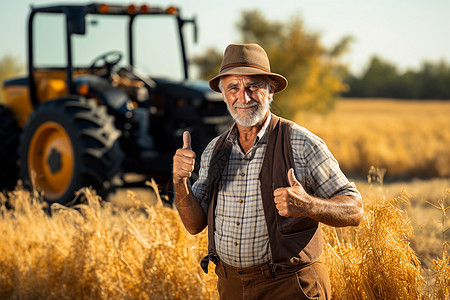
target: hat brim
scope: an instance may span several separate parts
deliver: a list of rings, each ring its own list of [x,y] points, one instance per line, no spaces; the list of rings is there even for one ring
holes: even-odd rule
[[[230,75],[243,75],[247,76],[258,75],[269,76],[277,83],[275,88],[274,93],[282,92],[287,86],[288,82],[286,78],[281,75],[254,68],[243,66],[238,67],[233,67],[225,69],[216,76],[209,81],[209,85],[212,90],[217,92],[221,92],[219,88],[220,77]]]

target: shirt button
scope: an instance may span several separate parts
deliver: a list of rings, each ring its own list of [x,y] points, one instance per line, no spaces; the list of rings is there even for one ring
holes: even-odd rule
[[[240,202],[238,203],[243,203],[243,200],[241,199],[237,200]]]
[[[239,227],[240,223],[241,222],[236,222],[236,226],[237,224]]]
[[[241,174],[242,178],[243,177],[246,175],[243,171]]]
[[[238,244],[239,243],[235,242],[234,245],[237,246]]]

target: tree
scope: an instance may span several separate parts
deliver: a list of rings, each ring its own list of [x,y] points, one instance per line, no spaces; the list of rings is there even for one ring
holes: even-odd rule
[[[374,55],[371,60],[368,68],[362,78],[362,82],[366,83],[363,92],[367,95],[376,94],[380,97],[390,97],[392,94],[392,90],[395,85],[398,78],[398,74],[397,70],[395,66],[381,59]]]
[[[11,55],[4,55],[0,60],[0,85],[2,89],[3,87],[3,81],[8,78],[15,76],[23,72],[24,68],[22,64],[20,63],[19,63],[18,59],[14,57]],[[0,103],[4,103],[4,98],[3,91],[0,91]]]
[[[348,88],[341,78],[347,67],[339,63],[339,57],[347,51],[351,38],[345,37],[329,50],[322,45],[319,33],[312,33],[307,30],[303,22],[298,16],[286,22],[269,21],[257,10],[243,11],[241,20],[236,24],[241,34],[241,43],[256,43],[261,45],[266,51],[270,59],[272,71],[283,75],[288,79],[289,85],[287,89],[275,97],[274,110],[279,114],[287,118],[292,118],[297,111],[310,109],[325,111],[332,108],[338,94]],[[202,79],[209,79],[217,75],[223,54],[213,49],[209,49],[203,54],[193,59],[198,65]]]
[[[198,67],[199,71],[199,77],[205,79],[210,79],[218,74],[222,59],[222,54],[213,48],[209,48],[201,55],[197,56],[193,58],[193,63]]]
[[[450,99],[450,67],[445,61],[441,61],[436,63],[424,62],[420,71],[416,75],[416,79],[417,83],[420,87],[420,92],[417,98],[426,99]]]

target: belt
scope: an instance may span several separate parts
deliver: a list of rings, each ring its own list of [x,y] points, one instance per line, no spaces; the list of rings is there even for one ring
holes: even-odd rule
[[[242,268],[237,268],[224,263],[223,261],[220,261],[217,267],[223,267],[227,275],[228,274],[234,274],[238,276],[254,276],[261,275],[265,278],[275,278],[277,271],[282,269],[282,266],[270,263],[265,263],[258,265],[250,267]]]

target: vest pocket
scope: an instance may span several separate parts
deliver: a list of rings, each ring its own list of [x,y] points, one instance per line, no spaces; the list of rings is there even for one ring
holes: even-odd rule
[[[287,234],[281,234],[279,242],[279,249],[277,259],[282,262],[289,262],[289,264],[298,265],[304,265],[316,261],[320,256],[322,252],[322,244],[321,229],[318,227],[314,227],[300,232]]]

